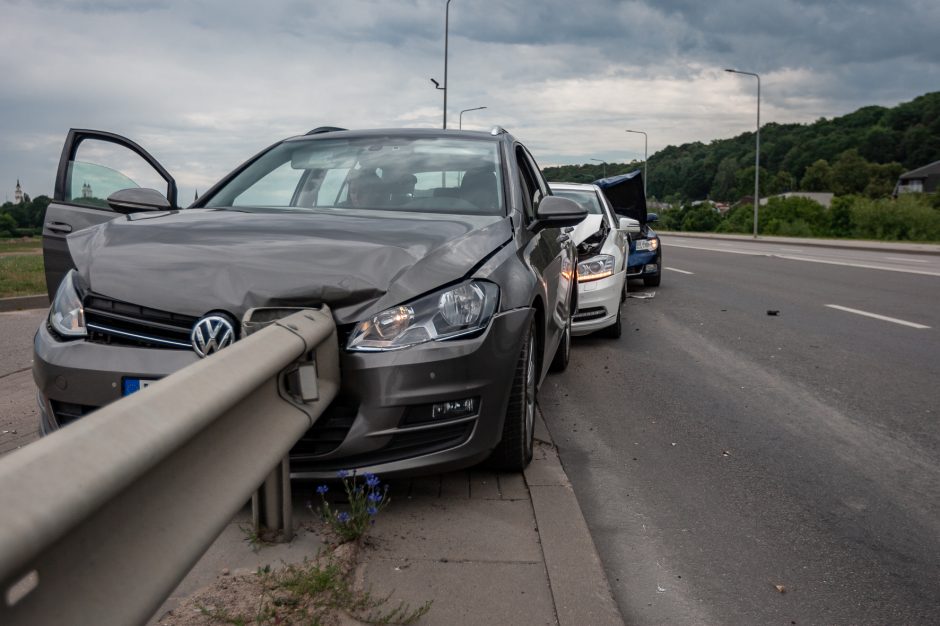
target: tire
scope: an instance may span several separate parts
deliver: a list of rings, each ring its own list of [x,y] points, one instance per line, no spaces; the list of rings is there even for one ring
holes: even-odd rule
[[[571,319],[570,315],[574,311],[570,311],[568,320],[564,331],[550,366],[550,370],[554,372],[563,372],[567,367],[569,362],[571,345]]]
[[[612,325],[602,329],[600,332],[602,336],[614,339],[620,338],[622,334],[622,314],[621,307],[618,305],[616,320]]]
[[[657,264],[658,270],[656,274],[652,276],[643,278],[644,285],[650,287],[655,287],[660,286],[661,281],[662,267],[662,261],[661,256],[657,260]]]
[[[538,345],[535,320],[531,320],[527,337],[518,360],[508,402],[501,439],[486,463],[493,468],[508,471],[523,471],[532,459],[534,439],[534,424],[536,401],[536,387],[538,376]]]

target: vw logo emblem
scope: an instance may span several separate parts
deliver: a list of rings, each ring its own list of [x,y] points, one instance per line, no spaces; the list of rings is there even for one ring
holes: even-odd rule
[[[191,332],[191,342],[194,350],[199,357],[203,358],[216,352],[232,344],[235,339],[235,330],[231,321],[222,315],[209,315],[200,319],[194,326]]]

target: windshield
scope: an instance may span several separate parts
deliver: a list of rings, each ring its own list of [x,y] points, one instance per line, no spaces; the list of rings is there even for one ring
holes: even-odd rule
[[[281,143],[262,156],[213,195],[204,207],[254,207],[290,210],[302,210],[320,207],[489,215],[505,215],[497,142],[470,138],[370,136],[346,138],[322,138]]]
[[[573,200],[586,210],[591,214],[599,215],[603,213],[597,195],[593,189],[580,190],[560,189],[551,188],[553,195]]]

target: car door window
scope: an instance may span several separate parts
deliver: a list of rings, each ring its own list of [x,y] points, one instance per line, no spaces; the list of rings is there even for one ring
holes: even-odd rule
[[[158,190],[166,196],[168,192],[166,180],[162,178],[154,168],[135,152],[119,144],[95,139],[86,139],[79,144],[74,157],[68,164],[65,202],[102,207],[107,207],[107,197],[119,190],[131,188],[149,188]]]
[[[537,181],[536,177],[532,171],[530,163],[526,157],[524,149],[520,146],[516,147],[516,158],[520,176],[520,183],[522,191],[524,213],[528,222],[535,221],[535,211],[544,194]]]

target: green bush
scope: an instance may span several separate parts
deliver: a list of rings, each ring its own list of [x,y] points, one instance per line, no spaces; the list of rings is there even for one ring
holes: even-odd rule
[[[940,241],[940,210],[934,207],[930,198],[920,194],[903,194],[895,200],[889,199],[876,200],[857,198],[851,207],[852,223],[852,236],[856,238],[896,241]]]

